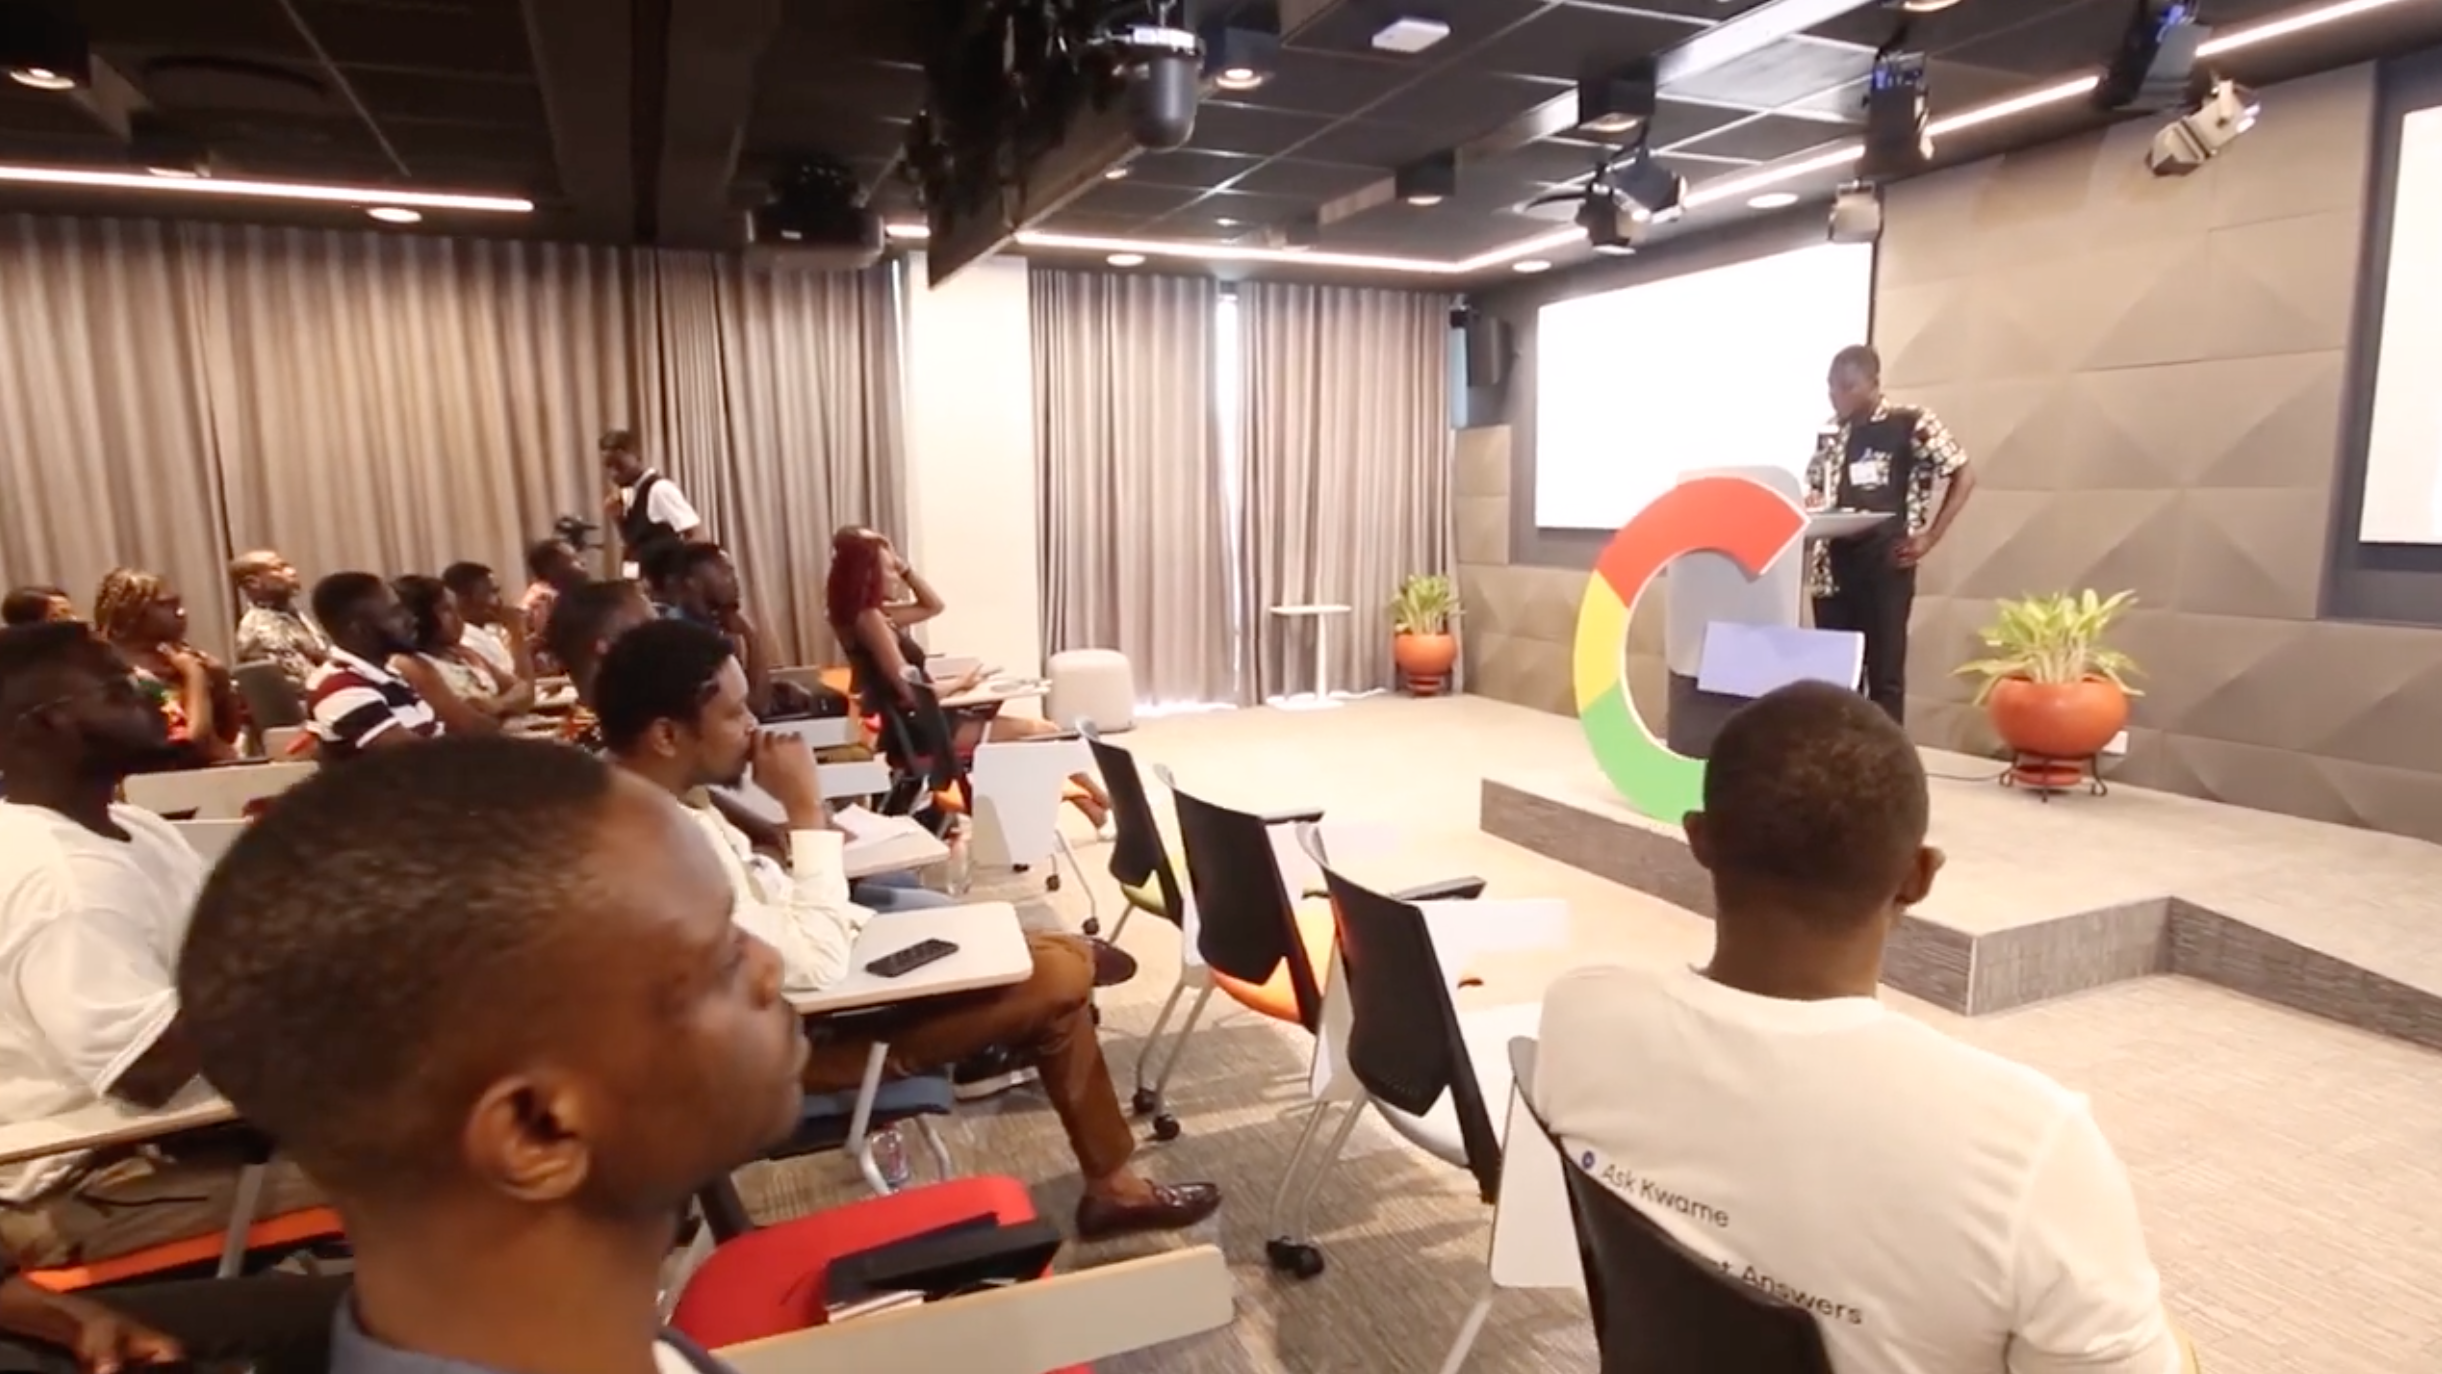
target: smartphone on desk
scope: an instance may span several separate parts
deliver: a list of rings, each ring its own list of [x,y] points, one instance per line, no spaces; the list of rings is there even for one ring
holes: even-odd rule
[[[877,977],[888,979],[897,978],[957,953],[958,947],[954,942],[936,938],[929,938],[874,960],[865,965],[865,971]]]

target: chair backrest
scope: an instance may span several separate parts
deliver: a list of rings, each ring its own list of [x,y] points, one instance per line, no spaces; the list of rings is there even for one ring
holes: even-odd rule
[[[1316,826],[1301,827],[1301,839],[1320,866],[1334,913],[1340,966],[1351,1017],[1346,1054],[1349,1067],[1371,1096],[1411,1116],[1423,1116],[1449,1093],[1469,1166],[1487,1200],[1498,1191],[1502,1152],[1499,1134],[1482,1094],[1426,919],[1414,905],[1378,893],[1344,878],[1324,862]]]
[[[1834,1374],[1814,1315],[1738,1278],[1684,1245],[1578,1163],[1532,1103],[1536,1042],[1522,1038],[1511,1043],[1514,1076],[1521,1102],[1562,1160],[1601,1358],[1601,1374],[1677,1374],[1697,1370],[1736,1370],[1743,1374]]]
[[[1286,961],[1300,1022],[1311,1032],[1321,1025],[1322,997],[1314,970],[1309,964],[1265,819],[1199,799],[1170,781],[1187,875],[1197,914],[1197,949],[1207,966],[1246,983],[1265,984]]]
[[[259,730],[300,726],[307,721],[307,705],[304,693],[276,662],[254,661],[239,664],[230,672],[254,727]]]
[[[207,865],[216,865],[248,827],[249,822],[241,820],[174,821],[173,827]]]
[[[1079,721],[1077,728],[1086,740],[1111,801],[1115,834],[1108,871],[1125,886],[1140,888],[1150,879],[1155,882],[1163,900],[1163,915],[1175,924],[1183,922],[1184,905],[1177,881],[1142,775],[1130,750],[1104,741],[1090,722]]]

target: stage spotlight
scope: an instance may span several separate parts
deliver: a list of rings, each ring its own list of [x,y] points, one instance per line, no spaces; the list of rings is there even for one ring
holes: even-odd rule
[[[1581,81],[1578,87],[1577,131],[1614,140],[1649,123],[1655,113],[1658,91],[1654,66],[1647,61],[1611,77]]]
[[[1607,175],[1610,185],[1649,221],[1656,223],[1666,222],[1683,213],[1687,186],[1685,179],[1662,164],[1648,148],[1640,147],[1631,158],[1612,167]]]
[[[1397,169],[1394,176],[1394,189],[1399,199],[1412,206],[1424,207],[1436,205],[1457,193],[1458,171],[1456,153],[1444,151]]]
[[[1272,76],[1278,65],[1280,43],[1279,34],[1258,29],[1232,26],[1213,29],[1204,35],[1205,45],[1204,68],[1214,85],[1223,91],[1242,92],[1258,89]]]
[[[1918,54],[1892,53],[1878,58],[1871,72],[1867,94],[1864,148],[1859,164],[1859,176],[1868,181],[1907,175],[1923,168],[1932,156],[1932,142],[1928,129],[1928,106],[1925,59]]]
[[[40,91],[62,91],[86,86],[91,78],[91,57],[86,34],[67,7],[47,0],[0,0],[0,70],[16,83]]]
[[[2225,78],[2216,81],[2199,108],[2162,129],[2156,136],[2146,156],[2146,166],[2156,176],[2185,176],[2195,172],[2256,123],[2261,105],[2253,91]]]
[[[2100,109],[2154,112],[2175,108],[2187,102],[2199,50],[2210,32],[2197,22],[2195,0],[2138,0],[2117,50],[2094,93],[2094,103]]]
[[[1883,224],[1883,201],[1880,187],[1863,182],[1855,182],[1842,186],[1835,194],[1828,221],[1828,237],[1831,242],[1842,244],[1870,244],[1878,240]]]
[[[1635,254],[1644,223],[1619,202],[1607,196],[1590,195],[1578,210],[1575,222],[1587,232],[1589,245],[1595,253],[1611,256],[1625,256]]]

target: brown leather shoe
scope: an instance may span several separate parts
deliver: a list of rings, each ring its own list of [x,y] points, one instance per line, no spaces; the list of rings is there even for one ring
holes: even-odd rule
[[[1082,1242],[1101,1241],[1140,1233],[1186,1229],[1209,1218],[1219,1207],[1222,1195],[1215,1184],[1198,1182],[1182,1184],[1153,1184],[1151,1201],[1135,1204],[1123,1204],[1090,1195],[1080,1200],[1075,1217],[1077,1239]]]
[[[1094,987],[1099,988],[1115,986],[1131,981],[1138,973],[1138,964],[1134,957],[1106,941],[1095,939],[1090,942],[1094,966]]]

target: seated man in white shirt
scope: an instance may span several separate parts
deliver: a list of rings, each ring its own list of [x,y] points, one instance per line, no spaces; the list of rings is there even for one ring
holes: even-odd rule
[[[2127,1176],[2079,1096],[2034,1070],[1952,1039],[1876,1000],[1884,940],[1901,913],[1927,896],[1943,856],[1925,845],[1930,809],[1922,763],[1900,728],[1862,696],[1821,684],[1798,684],[1749,704],[1725,726],[1709,757],[1702,810],[1684,818],[1691,853],[1711,873],[1717,910],[1715,955],[1706,969],[1584,969],[1555,983],[1544,1006],[1534,1098],[1575,1159],[1681,1241],[1731,1274],[1816,1313],[1837,1374],[2176,1374],[2190,1359],[2167,1322]]]
[[[0,807],[0,1122],[28,1122],[90,1106],[105,1096],[139,1107],[160,1107],[196,1078],[196,1062],[181,1030],[172,970],[206,867],[185,840],[161,817],[113,801],[125,776],[175,756],[164,723],[117,654],[74,623],[0,630],[0,765],[9,793]],[[30,1268],[88,1262],[220,1230],[230,1218],[244,1144],[221,1132],[172,1138],[151,1147],[58,1157],[0,1169],[0,1236],[8,1253]],[[313,1204],[314,1194],[292,1167],[272,1168],[264,1215]]]
[[[856,939],[874,913],[850,901],[843,865],[843,837],[825,820],[813,754],[799,737],[758,734],[743,671],[720,632],[675,619],[632,628],[608,648],[593,687],[602,738],[614,762],[676,795],[729,874],[736,894],[735,922],[781,954],[787,992],[816,992],[850,973]],[[1001,988],[908,1003],[883,1016],[814,1026],[803,1082],[809,1092],[834,1093],[857,1086],[876,1036],[887,1038],[892,1073],[932,1071],[993,1048],[1008,1048],[1030,1062],[1069,1139],[1085,1182],[1075,1221],[1080,1241],[1192,1226],[1213,1214],[1221,1199],[1212,1184],[1155,1184],[1129,1166],[1136,1141],[1104,1060],[1091,1010],[1096,956],[1087,942],[1064,934],[1029,934],[1035,967],[1026,981]],[[707,789],[744,781],[751,761],[753,780],[787,812],[791,853],[785,866],[761,854],[708,803]]]

